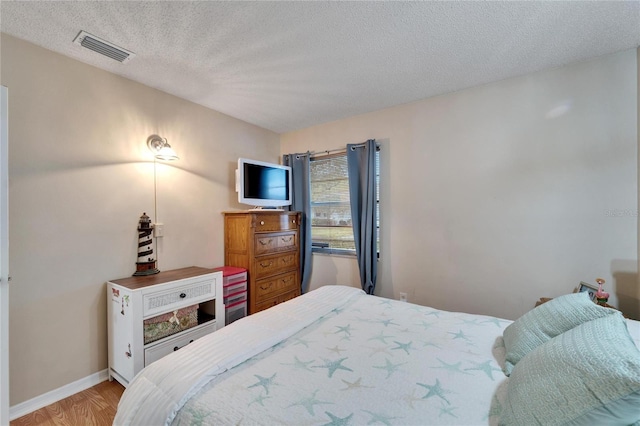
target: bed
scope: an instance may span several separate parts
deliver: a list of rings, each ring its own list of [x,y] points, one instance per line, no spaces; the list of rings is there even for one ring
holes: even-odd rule
[[[540,404],[555,404],[565,412],[564,405],[546,389],[548,380],[559,380],[558,390],[562,396],[565,379],[557,376],[546,356],[551,356],[582,381],[586,373],[579,369],[595,365],[607,378],[597,377],[597,386],[606,386],[605,396],[589,391],[622,425],[640,420],[640,322],[623,319],[617,311],[598,306],[597,319],[571,318],[581,324],[570,326],[554,324],[556,331],[530,320],[514,322],[494,317],[445,311],[368,295],[357,289],[341,286],[325,286],[293,300],[235,322],[148,366],[133,380],[120,401],[114,425],[179,425],[282,424],[299,425],[382,424],[423,425],[530,424],[529,419],[545,425],[549,410],[556,420],[560,418],[551,407],[521,401],[535,396],[529,386],[531,369],[543,388]],[[605,336],[596,338],[605,355],[595,355],[583,347],[583,355],[570,348],[564,356],[554,344],[561,339],[574,339],[571,333],[579,329],[579,338],[591,343],[595,337],[580,323],[598,323],[596,333],[604,328]],[[581,402],[568,401],[579,410],[571,419],[576,424],[594,419],[593,401],[589,399],[586,412]],[[566,311],[562,296],[542,310],[546,320],[557,321],[555,310]],[[598,322],[623,323],[620,333],[611,331],[615,326]],[[544,328],[540,336],[530,330],[531,324]],[[623,347],[621,356],[611,353],[610,346]],[[571,303],[584,303],[581,296],[571,296]],[[605,356],[608,364],[603,369],[597,356]],[[532,336],[547,341],[536,345],[530,342]],[[526,413],[518,412],[521,405],[527,405]]]

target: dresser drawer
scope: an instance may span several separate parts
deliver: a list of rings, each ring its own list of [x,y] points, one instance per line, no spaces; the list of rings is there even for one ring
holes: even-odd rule
[[[297,216],[296,214],[289,215],[287,214],[279,214],[275,213],[273,214],[254,214],[252,218],[253,225],[255,229],[255,232],[281,231],[298,229]]]
[[[215,331],[217,328],[216,321],[210,321],[210,322],[191,331],[184,332],[172,338],[166,338],[166,340],[159,341],[158,343],[146,346],[144,350],[145,357],[144,362],[145,367],[163,357],[187,345],[197,339]]]
[[[294,232],[292,233],[280,234],[277,239],[278,250],[282,251],[296,248],[298,246],[297,241],[298,232]]]
[[[256,234],[255,249],[255,254],[259,255],[290,250],[297,248],[297,232],[287,232],[289,233],[267,234]]]
[[[255,313],[269,308],[281,303],[285,302],[299,296],[300,294],[300,290],[294,290],[296,291],[291,291],[287,293],[256,303],[255,308]]]
[[[297,270],[299,257],[297,252],[290,252],[287,253],[271,256],[260,257],[255,260],[255,272],[254,277],[256,280],[292,270]]]
[[[256,302],[259,302],[283,293],[297,289],[299,285],[297,281],[298,271],[293,271],[282,275],[257,281],[255,287],[255,298]]]
[[[172,286],[168,289],[151,292],[143,294],[143,310],[142,314],[144,318],[178,309],[195,304],[201,301],[212,299],[216,296],[215,291],[215,277],[211,275],[181,281],[178,285]]]

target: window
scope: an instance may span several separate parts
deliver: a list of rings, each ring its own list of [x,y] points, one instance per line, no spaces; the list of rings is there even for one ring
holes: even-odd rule
[[[352,225],[346,153],[342,152],[337,154],[311,157],[310,166],[311,198],[311,223],[312,245],[314,252],[355,255],[355,245]],[[378,226],[378,252],[379,252],[379,149],[376,153],[376,190]]]

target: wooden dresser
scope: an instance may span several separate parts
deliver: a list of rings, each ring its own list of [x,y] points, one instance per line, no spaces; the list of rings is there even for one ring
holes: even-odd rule
[[[300,260],[299,240],[300,226],[300,214],[297,212],[265,210],[267,211],[252,211],[224,212],[225,234],[225,265],[245,268],[248,272],[248,292],[249,298],[248,313],[252,314],[301,295],[299,270]]]

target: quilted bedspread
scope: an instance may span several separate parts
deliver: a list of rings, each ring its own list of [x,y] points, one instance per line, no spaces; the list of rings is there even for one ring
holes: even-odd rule
[[[183,364],[202,362],[201,357],[192,358],[186,352],[179,357],[169,356],[148,367],[124,394],[115,424],[141,423],[147,420],[143,401],[152,402],[155,410],[167,404],[173,408],[161,418],[168,424],[179,425],[283,424],[298,425],[394,424],[407,425],[442,424],[465,425],[497,423],[506,387],[506,378],[502,372],[504,349],[501,335],[509,321],[493,317],[443,311],[368,295],[359,290],[338,286],[327,286],[296,299],[296,303],[285,304],[237,322],[192,344],[196,352],[212,351],[226,344],[222,332],[236,341],[240,333],[251,332],[249,323],[269,328],[272,310],[282,324],[289,308],[300,312],[319,311],[314,321],[290,318],[291,322],[303,322],[266,344],[267,336],[251,337],[245,357],[234,353],[212,361],[213,366],[203,367],[199,378],[194,373],[190,384],[182,384],[181,395],[165,396],[180,379]],[[173,368],[177,377],[151,371],[152,367],[165,370]],[[334,304],[318,309],[313,308],[320,300]],[[163,395],[154,403],[153,394]]]

